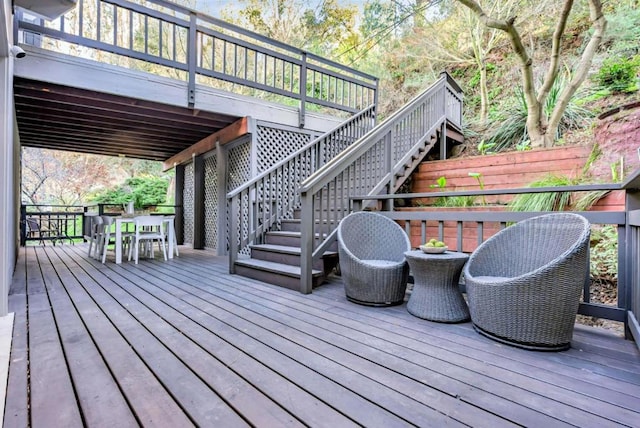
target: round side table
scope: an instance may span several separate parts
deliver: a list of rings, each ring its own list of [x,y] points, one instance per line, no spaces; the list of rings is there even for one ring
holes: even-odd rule
[[[428,254],[419,250],[405,252],[405,256],[408,262],[414,278],[414,287],[407,305],[407,309],[412,315],[432,321],[452,323],[465,321],[470,318],[467,305],[458,287],[461,271],[469,256],[459,252],[447,252],[440,254]]]

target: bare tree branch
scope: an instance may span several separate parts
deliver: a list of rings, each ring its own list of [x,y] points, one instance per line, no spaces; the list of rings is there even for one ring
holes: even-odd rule
[[[573,0],[566,0],[555,29],[552,39],[552,45],[551,60],[542,85],[537,96],[538,102],[543,105],[549,93],[558,74],[559,67],[560,63],[559,58],[560,58],[561,40],[566,28],[566,24],[568,20],[573,4]]]
[[[578,64],[574,69],[573,77],[560,95],[551,115],[550,115],[548,127],[550,132],[552,129],[554,133],[558,126],[568,104],[573,96],[587,76],[590,65],[597,50],[602,41],[606,29],[607,23],[602,11],[602,5],[600,0],[589,0],[590,13],[590,17],[594,31],[582,55]]]

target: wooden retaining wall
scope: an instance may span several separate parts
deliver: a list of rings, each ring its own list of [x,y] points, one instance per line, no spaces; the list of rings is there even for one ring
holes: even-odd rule
[[[591,151],[591,146],[570,146],[519,152],[512,152],[490,155],[423,162],[412,176],[412,193],[418,193],[435,191],[431,186],[437,183],[438,178],[444,176],[447,181],[446,190],[450,191],[459,190],[479,190],[480,186],[476,178],[468,176],[470,172],[481,173],[485,189],[502,188],[516,188],[525,187],[532,182],[540,179],[549,174],[558,175],[563,175],[574,178],[580,176]],[[622,192],[613,192],[595,205],[594,210],[610,210],[615,211],[624,209],[624,196]],[[486,198],[488,203],[497,204],[505,204],[512,200],[512,196],[495,196]],[[423,200],[423,204],[430,205],[433,201]]]
[[[474,177],[468,176],[470,172],[481,173],[485,189],[502,188],[518,188],[523,187],[550,174],[579,177],[591,151],[591,146],[572,146],[521,152],[513,152],[491,155],[423,162],[412,176],[412,193],[420,193],[437,191],[431,186],[437,183],[438,178],[444,176],[447,181],[446,190],[481,190],[478,182]],[[478,241],[476,222],[468,222],[463,225],[463,248],[457,248],[457,222],[445,222],[443,240],[451,250],[470,252],[476,248]],[[623,211],[625,200],[623,191],[610,192],[591,209],[599,211]],[[474,207],[466,208],[439,208],[427,206],[413,206],[396,210],[419,211],[449,210],[454,211],[488,210],[503,211],[505,206]],[[413,248],[421,245],[423,239],[419,222],[412,224],[410,240]],[[426,239],[439,238],[438,222],[428,222],[426,230]],[[490,204],[504,205],[511,200],[513,196],[487,196],[486,201]],[[486,223],[484,227],[484,236],[485,240],[500,229],[499,223]],[[434,198],[416,200],[413,204],[428,205],[434,203]]]

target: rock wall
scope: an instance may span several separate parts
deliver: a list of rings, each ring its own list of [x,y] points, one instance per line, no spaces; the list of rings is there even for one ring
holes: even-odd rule
[[[620,162],[622,158],[625,177],[640,167],[640,118],[640,108],[635,108],[631,110],[623,110],[617,114],[609,115],[603,119],[598,121],[594,130],[594,138],[603,153],[588,171],[593,177],[612,177],[611,166],[615,164],[620,172]]]

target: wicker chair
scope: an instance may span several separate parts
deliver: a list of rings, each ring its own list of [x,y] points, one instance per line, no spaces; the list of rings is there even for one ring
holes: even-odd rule
[[[410,243],[406,234],[398,224],[386,217],[372,212],[357,212],[349,215],[342,220],[337,231],[339,250],[340,269],[347,299],[355,303],[373,306],[389,306],[403,303],[408,278],[409,268],[405,258],[404,253],[410,249]]]
[[[464,270],[469,305],[472,322],[478,332],[495,340],[525,349],[542,350],[564,350],[569,348],[582,289],[588,274],[590,225],[584,217],[570,213],[554,213],[528,219],[502,230],[479,246],[471,256]]]

